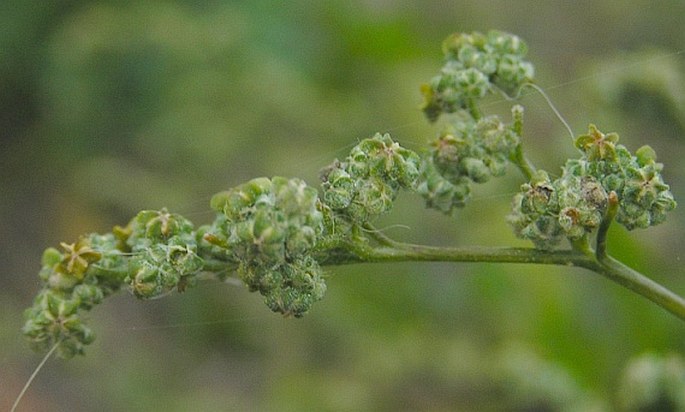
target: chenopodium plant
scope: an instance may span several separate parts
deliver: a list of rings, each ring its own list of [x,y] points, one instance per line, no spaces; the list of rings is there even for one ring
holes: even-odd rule
[[[445,63],[439,74],[420,88],[424,97],[423,111],[430,123],[445,118],[442,129],[420,154],[404,147],[384,133],[360,141],[343,160],[336,160],[322,170],[320,191],[297,178],[261,177],[215,195],[210,203],[217,216],[212,224],[196,228],[188,219],[166,210],[141,212],[124,227],[115,227],[111,234],[87,234],[76,241],[45,250],[39,274],[44,286],[27,312],[23,331],[33,346],[42,351],[55,347],[63,358],[83,353],[85,346],[93,341],[94,334],[85,323],[84,314],[108,296],[124,287],[140,299],[156,298],[175,291],[182,292],[201,279],[239,277],[251,291],[260,292],[271,311],[299,318],[324,296],[326,285],[322,267],[356,262],[417,261],[470,261],[578,265],[610,278],[685,319],[685,300],[609,256],[606,251],[607,231],[613,220],[630,230],[659,224],[677,204],[660,174],[663,167],[647,145],[633,153],[618,143],[617,133],[602,134],[595,125],[574,140],[580,157],[566,161],[560,177],[552,180],[549,173],[535,168],[523,153],[523,106],[514,103],[510,120],[482,113],[479,103],[489,95],[502,95],[513,100],[523,87],[534,82],[534,68],[525,58],[527,46],[518,36],[495,31],[485,34],[452,34],[443,44]],[[467,204],[473,186],[504,174],[509,163],[519,169],[526,181],[515,198],[508,220],[517,236],[532,241],[531,248],[441,247],[399,243],[374,228],[373,220],[390,211],[400,190],[415,192],[424,198],[426,205],[450,216]],[[559,247],[566,238],[569,247]]]

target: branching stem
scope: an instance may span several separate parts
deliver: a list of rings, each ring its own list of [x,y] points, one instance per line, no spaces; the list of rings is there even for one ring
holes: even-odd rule
[[[541,264],[582,267],[605,277],[648,299],[667,310],[681,319],[685,321],[685,300],[661,285],[607,255],[599,260],[591,248],[572,250],[557,250],[547,251],[531,248],[471,247],[460,248],[429,246],[396,242],[393,247],[385,246],[374,247],[356,242],[346,245],[346,250],[340,250],[321,259],[321,263],[336,265],[362,263],[404,262],[408,261],[514,263]]]

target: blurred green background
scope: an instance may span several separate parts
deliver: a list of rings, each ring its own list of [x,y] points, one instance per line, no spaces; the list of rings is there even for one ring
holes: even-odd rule
[[[327,1],[149,1],[9,1],[0,3],[0,277],[0,409],[7,410],[41,357],[31,352],[20,334],[23,312],[41,286],[37,274],[42,249],[93,231],[105,233],[143,209],[167,207],[201,224],[212,220],[207,203],[212,194],[257,176],[299,176],[316,185],[318,170],[376,131],[389,132],[405,146],[417,149],[438,132],[422,118],[418,88],[442,67],[440,43],[450,32],[497,29],[513,32],[528,42],[538,79],[577,134],[595,122],[602,131],[617,131],[631,151],[648,142],[656,149],[675,197],[685,205],[685,41],[683,1]],[[51,359],[31,387],[19,410],[51,411],[376,410],[502,410],[537,411],[614,409],[626,366],[636,355],[685,353],[685,324],[651,303],[592,273],[572,268],[474,264],[388,264],[329,268],[328,295],[303,319],[281,319],[241,286],[205,282],[183,294],[141,303],[123,291],[96,308],[89,317],[98,338],[84,356],[68,361]],[[424,209],[420,198],[401,196],[392,215],[380,222],[388,235],[404,240],[443,245],[520,245],[503,219],[522,179],[513,168],[507,176],[477,189],[474,201],[452,219]],[[683,243],[685,209],[681,204],[665,224],[642,232],[612,228],[609,251],[683,296],[685,292]],[[553,172],[574,152],[566,132],[538,94],[523,97],[526,108],[525,145],[536,164]],[[487,110],[506,114],[511,103],[492,100]]]

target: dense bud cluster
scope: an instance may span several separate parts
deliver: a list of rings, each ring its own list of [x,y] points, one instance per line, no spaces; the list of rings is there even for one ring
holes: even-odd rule
[[[676,203],[668,185],[664,182],[661,173],[664,165],[656,162],[656,154],[650,146],[640,147],[633,156],[625,146],[618,144],[618,135],[614,133],[602,134],[594,125],[590,125],[588,134],[579,136],[574,144],[585,154],[581,159],[569,161],[566,166],[567,172],[576,175],[589,175],[598,179],[606,190],[616,192],[619,200],[619,208],[616,220],[630,230],[637,228],[645,228],[664,222],[667,213],[676,207]]]
[[[323,201],[333,212],[347,217],[354,222],[366,222],[390,210],[400,188],[413,189],[419,174],[420,157],[412,151],[402,147],[387,134],[377,134],[373,137],[362,141],[352,149],[348,157],[341,161],[337,161],[322,171]]]
[[[70,357],[83,352],[84,346],[92,342],[94,335],[84,322],[83,313],[126,284],[138,298],[155,297],[175,289],[181,291],[190,284],[194,274],[201,270],[204,261],[196,254],[196,246],[192,224],[181,216],[162,211],[141,211],[125,228],[117,227],[114,232],[106,235],[91,234],[72,244],[61,243],[62,251],[50,247],[43,253],[42,268],[39,274],[44,283],[43,289],[25,314],[27,319],[23,331],[34,347],[44,350],[59,342],[58,354],[63,357]]]
[[[475,101],[498,89],[509,95],[515,95],[523,84],[532,80],[534,73],[532,64],[524,60],[527,50],[526,44],[517,36],[497,31],[491,31],[486,35],[477,32],[470,34],[453,34],[443,42],[443,50],[445,57],[445,63],[440,74],[434,77],[429,83],[422,86],[424,101],[422,109],[429,120],[434,121],[443,113],[453,113],[469,107]]]
[[[225,192],[218,193],[212,198],[211,205],[219,214],[212,227],[203,229],[205,241],[223,250],[228,260],[236,263],[240,277],[252,291],[258,291],[264,296],[266,304],[274,311],[299,317],[306,313],[312,304],[322,298],[326,287],[319,264],[310,255],[323,231],[323,219],[316,190],[306,185],[301,179],[272,178],[257,178]]]
[[[483,183],[494,177],[503,175],[509,160],[520,143],[520,137],[516,130],[522,118],[522,109],[519,105],[513,107],[514,124],[505,124],[496,116],[488,116],[476,120],[470,117],[457,122],[449,123],[437,139],[431,143],[427,155],[423,160],[417,191],[425,198],[428,206],[449,214],[457,207],[463,207],[471,192],[471,183]]]
[[[576,241],[600,226],[608,201],[608,195],[601,185],[591,176],[580,177],[565,173],[561,178],[551,181],[546,172],[538,171],[532,180],[521,187],[522,192],[516,195],[513,202],[514,208],[508,219],[519,237],[532,240],[539,249],[550,249],[557,245],[565,238]]]
[[[589,133],[576,138],[576,145],[582,152],[581,158],[568,161],[564,167],[562,177],[551,182],[546,172],[539,171],[529,183],[524,184],[513,200],[513,210],[508,219],[519,237],[532,240],[538,248],[549,249],[555,246],[564,238],[576,240],[589,234],[598,227],[604,217],[609,193],[614,193],[618,200],[617,221],[629,229],[654,225],[663,221],[667,212],[675,208],[676,204],[668,186],[664,183],[660,173],[663,166],[655,162],[656,156],[653,150],[647,146],[641,147],[634,156],[622,145],[617,145],[618,135],[614,133],[602,134],[594,125],[590,125]]]
[[[84,346],[92,342],[94,334],[85,324],[80,312],[101,303],[102,299],[119,289],[126,274],[125,269],[126,261],[122,254],[116,247],[117,241],[113,235],[104,235],[92,234],[81,238],[78,242],[70,244],[61,243],[62,251],[52,248],[45,249],[42,260],[42,268],[39,275],[43,282],[43,288],[34,301],[34,305],[25,312],[26,322],[22,331],[36,350],[47,350],[59,341],[58,355],[67,358],[83,352]]]
[[[114,231],[126,245],[126,250],[131,252],[128,268],[128,274],[125,280],[133,294],[140,298],[153,298],[172,291],[177,288],[180,292],[193,283],[195,274],[202,269],[203,259],[198,256],[194,229],[192,223],[180,215],[170,213],[165,209],[158,211],[149,210],[140,212],[129,224],[126,228],[118,228]]]

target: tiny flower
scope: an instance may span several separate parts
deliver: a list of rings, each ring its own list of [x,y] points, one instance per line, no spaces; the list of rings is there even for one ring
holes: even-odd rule
[[[616,144],[620,137],[615,133],[604,134],[598,130],[596,126],[592,124],[590,124],[588,133],[577,137],[575,141],[576,147],[584,152],[590,161],[601,160],[607,160],[611,161],[615,160],[617,156],[616,151]]]
[[[63,259],[59,264],[58,271],[71,275],[78,279],[82,279],[89,265],[101,259],[102,255],[101,253],[92,249],[89,243],[86,239],[83,238],[75,243],[68,244],[63,242],[60,244],[64,250]]]

